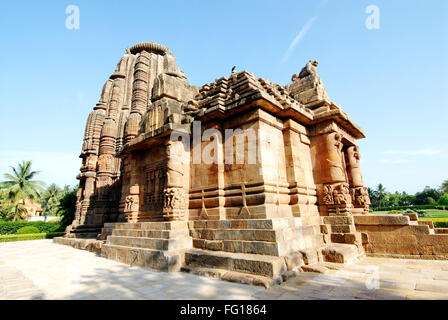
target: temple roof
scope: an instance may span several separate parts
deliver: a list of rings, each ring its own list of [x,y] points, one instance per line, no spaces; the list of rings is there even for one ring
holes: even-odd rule
[[[341,125],[356,138],[364,138],[365,135],[361,128],[355,124],[341,108],[335,104],[327,100],[318,100],[313,103],[303,104],[297,98],[293,97],[286,87],[271,82],[263,78],[257,78],[253,74],[246,71],[243,71],[238,73],[234,72],[228,77],[222,77],[212,82],[201,87],[196,98],[199,107],[204,109],[203,117],[216,117],[220,114],[231,112],[237,112],[238,107],[250,106],[256,104],[268,111],[276,114],[283,118],[293,118],[305,125],[311,125],[332,119]]]

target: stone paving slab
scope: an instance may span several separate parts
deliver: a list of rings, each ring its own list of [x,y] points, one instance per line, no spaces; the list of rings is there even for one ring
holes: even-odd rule
[[[266,289],[259,287],[227,282],[186,273],[166,273],[130,266],[114,261],[102,258],[97,254],[54,243],[50,240],[35,240],[0,244],[0,299],[74,299],[87,300],[162,299],[196,299],[200,300],[227,299],[281,299],[288,300],[321,299],[351,300],[366,299],[382,300],[387,299],[448,299],[448,261],[407,260],[369,257],[355,263],[336,268],[325,274],[315,273],[301,273],[282,284]]]

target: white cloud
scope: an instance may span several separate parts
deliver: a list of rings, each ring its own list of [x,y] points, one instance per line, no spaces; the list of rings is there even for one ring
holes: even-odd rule
[[[411,162],[407,159],[390,159],[386,158],[384,159],[380,159],[380,162],[387,164],[401,164]]]
[[[441,153],[443,151],[439,149],[427,148],[426,148],[424,149],[402,150],[392,150],[383,152],[383,154],[398,155],[412,155],[410,156],[417,155],[436,155]]]
[[[289,46],[289,47],[285,53],[280,63],[284,63],[288,60],[294,49],[299,43],[309,30],[314,22],[317,18],[317,16],[315,16],[310,19],[307,22],[301,29]]]

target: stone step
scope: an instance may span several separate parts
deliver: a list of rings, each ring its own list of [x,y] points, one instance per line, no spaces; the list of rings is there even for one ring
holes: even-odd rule
[[[188,250],[185,254],[185,265],[188,267],[199,267],[223,269],[228,271],[232,271],[258,275],[270,278],[275,278],[279,276],[287,270],[285,261],[283,257],[278,257],[262,255],[236,253],[220,252],[204,250]]]
[[[173,221],[169,222],[148,222],[126,223],[116,223],[115,228],[118,229],[128,229],[151,230],[171,230],[188,229],[188,222],[186,221]]]
[[[301,218],[272,218],[270,219],[242,219],[220,220],[195,220],[189,222],[190,229],[278,229],[292,227],[297,227],[302,225]]]
[[[354,224],[354,220],[352,216],[324,216],[323,218],[323,222],[324,224],[337,225],[349,225]]]
[[[115,224],[113,223],[105,223],[103,229],[102,227],[101,232],[97,237],[98,240],[107,240],[107,237],[113,234],[113,231],[115,227]]]
[[[331,234],[331,241],[335,243],[337,243],[356,244],[357,243],[362,244],[362,236],[360,232],[357,232],[353,233],[335,233]]]
[[[296,234],[294,238],[286,240],[274,242],[264,241],[236,240],[216,240],[193,238],[193,247],[206,250],[231,252],[238,253],[259,254],[263,255],[280,256],[284,255],[304,249],[323,246],[323,236],[320,234],[310,234],[306,235],[302,234]]]
[[[315,230],[313,226],[298,226],[300,227],[278,229],[274,230],[268,229],[194,229],[190,230],[190,235],[194,238],[198,239],[217,240],[234,240],[257,241],[276,242],[287,241],[303,237],[304,236],[312,236],[316,234]]]
[[[71,230],[71,233],[92,233],[96,232],[98,233],[100,232],[102,228],[101,227],[99,228],[87,227],[89,228],[83,227],[76,227]]]
[[[261,255],[280,256],[279,244],[276,242],[254,241],[234,240],[217,240],[197,239],[193,239],[193,247],[196,248],[214,251],[222,251],[232,253],[240,253]]]
[[[184,262],[184,250],[178,250],[168,251],[156,250],[145,248],[139,248],[109,244],[103,244],[101,251],[101,256],[105,258],[117,261],[134,266],[144,267],[157,270],[166,271],[179,271]]]
[[[276,242],[278,237],[275,230],[263,229],[234,229],[236,230],[228,229],[190,229],[190,235],[195,239],[220,240],[244,240],[257,241]]]
[[[186,266],[181,268],[181,271],[197,275],[215,278],[226,281],[233,282],[241,283],[265,287],[267,289],[271,286],[276,284],[280,284],[280,282],[268,277],[252,274],[233,271],[229,271],[224,269],[210,268],[204,267]]]
[[[99,232],[79,232],[75,233],[71,233],[67,236],[70,238],[83,239],[96,239],[99,233]]]
[[[90,224],[82,224],[84,225],[79,225],[74,228],[73,230],[92,229],[100,229],[104,226],[102,225]]]
[[[147,248],[157,250],[177,250],[192,247],[192,241],[191,237],[187,236],[179,237],[172,239],[149,238],[141,237],[135,237],[117,236],[113,235],[108,237],[107,244],[111,244],[115,245],[131,247],[142,248]]]
[[[359,256],[358,248],[356,245],[344,244],[339,244],[335,243],[327,246],[322,249],[322,257],[325,262],[340,263],[350,263],[356,261]]]
[[[434,229],[434,225],[433,221],[429,220],[426,221],[422,220],[423,221],[418,221],[418,225],[428,225],[430,229]]]
[[[131,229],[116,229],[112,231],[112,235],[117,236],[136,237],[153,238],[166,239],[175,238],[181,236],[189,236],[189,229],[167,230],[153,230]]]
[[[53,242],[58,244],[67,245],[77,249],[85,250],[93,252],[101,252],[101,248],[104,243],[104,241],[102,241],[90,238],[88,239],[71,238],[61,237],[55,237],[54,239],[53,237]]]
[[[300,267],[302,268],[300,269],[304,272],[320,273],[324,274],[330,271],[329,270],[323,263],[314,263],[316,264],[312,264]]]
[[[355,233],[356,231],[356,229],[354,224],[343,225],[339,225],[333,224],[335,225],[331,225],[330,230],[331,228],[331,233]]]

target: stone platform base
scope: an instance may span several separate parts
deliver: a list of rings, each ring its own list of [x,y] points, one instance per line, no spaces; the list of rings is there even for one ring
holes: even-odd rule
[[[448,256],[446,255],[417,255],[397,254],[392,254],[372,253],[367,253],[366,256],[370,257],[381,258],[402,259],[410,259],[431,260],[448,260]]]
[[[391,214],[381,215],[373,214],[369,215],[353,216],[357,231],[364,233],[367,241],[363,241],[365,250],[369,255],[411,259],[428,259],[435,260],[448,259],[448,234],[442,229],[434,228],[432,221],[419,221],[416,213],[411,214]]]
[[[174,221],[172,222],[149,222],[127,223],[116,223],[111,234],[107,237],[107,241],[102,248],[101,253],[102,257],[125,263],[134,266],[144,267],[164,271],[179,271],[184,264],[185,258],[185,250],[192,248],[192,239],[189,234],[188,223],[183,221]]]
[[[60,237],[56,237],[52,239],[54,243],[65,245],[72,246],[73,248],[85,250],[92,252],[101,252],[102,246],[104,243],[104,241],[94,239],[72,238]]]
[[[179,271],[184,263],[185,255],[184,251],[178,250],[167,251],[144,248],[139,248],[126,246],[122,246],[110,244],[106,244],[102,247],[101,254],[102,257],[134,266],[144,267],[157,270],[170,272]]]
[[[321,225],[303,225],[302,218],[287,218],[253,219],[210,220],[122,223],[109,224],[97,238],[102,239],[108,238],[106,242],[92,239],[82,239],[60,238],[54,242],[70,245],[76,248],[94,251],[102,251],[100,256],[131,265],[164,271],[183,271],[220,278],[229,281],[261,285],[267,287],[274,283],[279,283],[300,272],[308,271],[319,272],[323,269],[319,264],[326,262],[330,263],[351,263],[364,254],[363,247],[352,244],[327,243],[328,239],[320,231]]]

